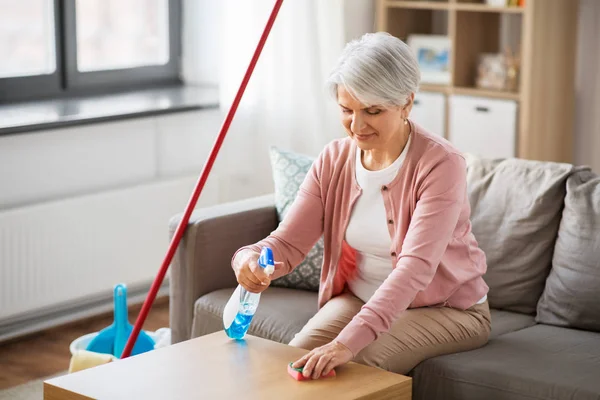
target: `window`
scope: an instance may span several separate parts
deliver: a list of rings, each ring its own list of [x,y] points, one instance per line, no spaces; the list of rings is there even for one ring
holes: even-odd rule
[[[78,72],[131,68],[154,65],[165,65],[169,59],[168,24],[168,0],[127,1],[119,0],[76,0],[77,56]]]
[[[106,92],[179,82],[180,26],[180,0],[0,0],[0,102]]]
[[[50,1],[23,0],[10,5],[7,12],[0,12],[0,52],[3,60],[0,64],[0,78],[4,78],[52,74],[56,69],[56,59],[54,35],[54,10]],[[3,9],[10,0],[3,0],[1,4]]]

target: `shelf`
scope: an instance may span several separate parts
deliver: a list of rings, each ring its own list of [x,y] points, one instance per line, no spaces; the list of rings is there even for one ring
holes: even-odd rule
[[[493,98],[518,101],[520,100],[520,94],[515,92],[497,91],[493,90],[481,89],[477,88],[457,87],[453,87],[451,90],[452,94],[473,96]]]
[[[459,11],[474,12],[486,12],[503,13],[522,14],[526,8],[523,7],[515,7],[517,6],[509,7],[495,7],[484,4],[457,3],[456,3],[452,5],[452,8]]]
[[[442,93],[448,95],[463,95],[509,100],[520,101],[520,94],[513,92],[499,91],[475,88],[467,87],[457,87],[440,85],[422,84],[420,86],[419,92],[429,92]]]
[[[455,41],[461,45],[454,47],[452,71],[454,87],[475,88],[482,54],[501,54],[506,49],[500,46],[505,46],[517,52],[522,41],[522,14],[509,15],[505,14],[481,12],[460,12],[456,14],[455,35]],[[510,27],[510,33],[503,38],[501,34],[503,26]]]
[[[501,13],[522,14],[526,8],[522,7],[495,7],[484,4],[472,3],[452,3],[436,1],[420,1],[398,0],[387,0],[386,5],[391,8],[419,9],[430,10],[446,10],[444,11],[454,10],[470,12],[486,12]]]
[[[423,102],[420,110],[439,114],[440,104],[425,109],[425,101],[443,102],[446,112],[440,119],[445,128],[436,130],[446,132],[446,137],[452,138],[452,124],[457,121],[447,112],[453,96],[470,96],[493,103],[500,102],[511,103],[510,107],[516,106],[515,136],[516,156],[525,159],[565,162],[571,162],[573,142],[572,127],[574,117],[572,111],[576,87],[573,74],[564,72],[575,69],[578,13],[575,0],[529,0],[521,1],[522,6],[506,6],[504,1],[490,2],[482,0],[376,0],[377,31],[385,31],[405,41],[412,35],[445,35],[451,40],[450,64],[447,68],[451,71],[450,85],[445,86],[423,82],[420,86]],[[518,86],[511,91],[478,88],[478,74],[493,66],[482,65],[485,56],[504,53],[508,50],[520,56]],[[547,110],[566,110],[549,114]],[[561,68],[548,68],[548,65],[561,66]]]
[[[413,8],[401,8],[389,7],[386,13],[387,24],[386,30],[394,36],[402,40],[407,41],[410,35],[415,34],[431,34],[448,36],[447,23],[436,24],[436,21],[447,21],[448,17],[448,11],[439,9]]]
[[[446,2],[432,1],[415,1],[393,0],[388,0],[386,4],[388,7],[397,8],[421,9],[432,10],[448,10],[451,8],[450,4]]]
[[[419,91],[434,92],[440,93],[449,94],[451,93],[452,87],[450,86],[443,85],[425,84],[421,84],[419,90]]]

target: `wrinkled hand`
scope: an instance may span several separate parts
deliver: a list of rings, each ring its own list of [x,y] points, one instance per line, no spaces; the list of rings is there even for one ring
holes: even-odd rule
[[[238,282],[245,289],[253,293],[260,293],[267,289],[271,282],[271,278],[258,263],[260,253],[250,250],[245,250],[238,253],[233,261],[232,265]],[[275,262],[275,270],[278,270],[284,264],[280,262]]]
[[[304,367],[303,372],[304,377],[312,377],[312,379],[316,379],[327,374],[336,367],[345,364],[353,359],[353,354],[346,346],[334,340],[326,345],[314,349],[306,355],[293,363],[292,368],[299,368]]]

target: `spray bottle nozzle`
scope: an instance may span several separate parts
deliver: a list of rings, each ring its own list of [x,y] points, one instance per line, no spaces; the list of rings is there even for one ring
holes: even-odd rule
[[[265,268],[265,272],[270,275],[274,272],[274,259],[272,250],[268,247],[263,247],[261,251],[258,263],[261,267]]]

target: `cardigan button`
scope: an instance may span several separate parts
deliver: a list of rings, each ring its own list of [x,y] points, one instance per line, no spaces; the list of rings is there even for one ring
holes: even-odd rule
[[[384,186],[381,187],[382,191],[387,191],[388,189],[388,187],[384,185]]]
[[[391,219],[389,219],[388,222],[388,224],[393,224],[393,220]]]
[[[392,252],[391,255],[392,257],[396,257],[396,252]]]

